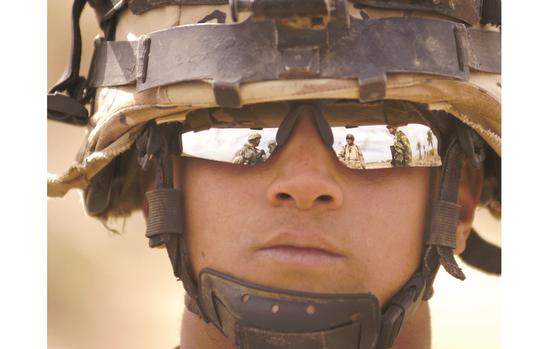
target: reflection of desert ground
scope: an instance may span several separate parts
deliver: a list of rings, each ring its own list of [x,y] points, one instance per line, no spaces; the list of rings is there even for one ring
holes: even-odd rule
[[[368,169],[389,168],[391,168],[392,167],[390,159],[386,161],[376,162],[367,162],[365,165],[367,170]]]
[[[441,159],[438,155],[426,154],[421,157],[417,156],[413,156],[412,162],[409,166],[416,167],[420,166],[427,167],[432,167],[441,166],[442,164]]]
[[[442,165],[441,158],[437,155],[433,155],[429,154],[422,157],[417,156],[413,157],[412,161],[409,165],[409,167],[436,167]],[[366,162],[366,169],[392,168],[391,160],[384,160],[386,161],[374,162]]]

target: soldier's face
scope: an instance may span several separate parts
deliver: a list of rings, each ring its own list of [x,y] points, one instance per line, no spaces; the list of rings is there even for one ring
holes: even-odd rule
[[[358,171],[350,169],[340,162],[334,152],[323,144],[310,116],[302,114],[287,144],[277,149],[266,163],[253,167],[242,166],[184,157],[176,165],[176,178],[185,193],[187,242],[196,275],[205,266],[262,285],[303,291],[337,293],[372,292],[384,303],[400,289],[419,265],[430,175],[427,168],[407,168]]]
[[[348,138],[346,139],[347,143],[347,144],[352,145],[354,143],[352,138]]]

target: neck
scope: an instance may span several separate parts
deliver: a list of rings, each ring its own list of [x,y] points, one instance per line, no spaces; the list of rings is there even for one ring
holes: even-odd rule
[[[235,345],[228,340],[214,325],[207,323],[196,315],[185,309],[183,316],[181,334],[181,342],[180,349],[235,349]]]
[[[235,345],[228,340],[220,331],[211,324],[207,324],[201,319],[187,310],[185,310],[182,323],[181,340],[180,349],[235,349]],[[431,346],[431,330],[429,306],[427,302],[422,302],[415,315],[402,329],[392,348],[395,349],[429,349]]]
[[[431,320],[428,302],[423,301],[418,308],[413,318],[401,329],[400,333],[391,349],[427,349],[431,348]]]

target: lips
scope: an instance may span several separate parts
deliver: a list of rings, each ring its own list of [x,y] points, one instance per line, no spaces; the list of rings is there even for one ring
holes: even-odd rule
[[[275,262],[299,265],[317,266],[330,264],[339,262],[345,258],[345,255],[332,244],[324,239],[321,234],[303,233],[281,233],[274,236],[257,249],[257,253],[262,256],[273,259]]]

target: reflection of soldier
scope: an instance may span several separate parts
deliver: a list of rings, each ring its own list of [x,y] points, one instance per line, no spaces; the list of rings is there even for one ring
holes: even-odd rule
[[[388,130],[394,137],[394,144],[391,148],[392,158],[392,165],[396,167],[400,167],[409,166],[411,162],[412,158],[411,148],[409,141],[407,137],[404,133],[393,126],[387,126]]]
[[[361,151],[358,146],[354,144],[354,136],[351,134],[349,134],[345,137],[347,142],[338,154],[338,158],[348,166],[348,167],[358,169],[365,169],[365,162]]]
[[[433,134],[431,130],[428,130],[427,133],[427,141],[429,146],[431,147],[430,154],[431,155],[433,156],[434,154],[433,135]]]
[[[267,158],[271,156],[271,155],[274,151],[276,149],[277,145],[276,141],[273,140],[269,142],[267,146],[268,146],[268,150],[269,150]]]
[[[265,161],[265,151],[257,148],[259,144],[261,139],[261,135],[257,132],[252,132],[248,138],[248,142],[241,149],[237,151],[234,157],[232,162],[236,164],[240,164],[252,166]]]

